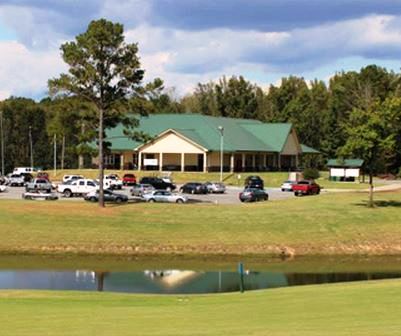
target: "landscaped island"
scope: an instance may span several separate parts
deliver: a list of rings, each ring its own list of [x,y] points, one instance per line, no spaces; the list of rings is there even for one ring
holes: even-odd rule
[[[366,209],[366,193],[350,193],[332,194],[256,204],[236,205],[166,205],[132,204],[125,206],[110,206],[102,210],[93,205],[79,202],[65,202],[55,203],[0,200],[0,210],[2,217],[0,223],[0,252],[4,254],[55,254],[72,253],[106,255],[216,255],[289,255],[380,255],[401,254],[401,192],[377,193],[377,208]]]

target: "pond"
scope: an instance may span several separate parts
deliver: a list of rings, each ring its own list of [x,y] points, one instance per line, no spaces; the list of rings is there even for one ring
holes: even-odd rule
[[[65,270],[53,269],[55,270],[37,269],[24,270],[18,269],[0,269],[0,289],[28,289],[98,291],[136,293],[173,294],[191,294],[233,292],[240,290],[240,276],[238,272],[232,271],[223,271],[162,269],[149,269],[138,271],[100,271],[76,269]],[[321,272],[317,273],[309,272],[284,272],[259,270],[255,271],[247,270],[243,277],[243,285],[245,290],[251,290],[315,284],[356,281],[363,281],[377,279],[401,278],[401,272]]]

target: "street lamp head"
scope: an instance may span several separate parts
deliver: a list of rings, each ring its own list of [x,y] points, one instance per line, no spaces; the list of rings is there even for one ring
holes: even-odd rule
[[[218,130],[219,130],[222,135],[224,131],[224,127],[222,126],[218,126]]]

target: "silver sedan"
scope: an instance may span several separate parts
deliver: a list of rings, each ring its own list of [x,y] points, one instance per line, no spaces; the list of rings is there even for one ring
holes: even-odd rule
[[[155,202],[176,203],[185,203],[189,200],[186,196],[178,194],[173,193],[169,191],[163,190],[156,190],[142,195],[142,199],[147,202]]]

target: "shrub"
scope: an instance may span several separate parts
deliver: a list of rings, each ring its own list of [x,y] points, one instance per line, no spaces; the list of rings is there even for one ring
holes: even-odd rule
[[[311,168],[306,168],[303,173],[304,178],[308,180],[312,180],[316,179],[320,177],[319,171],[317,169]]]

